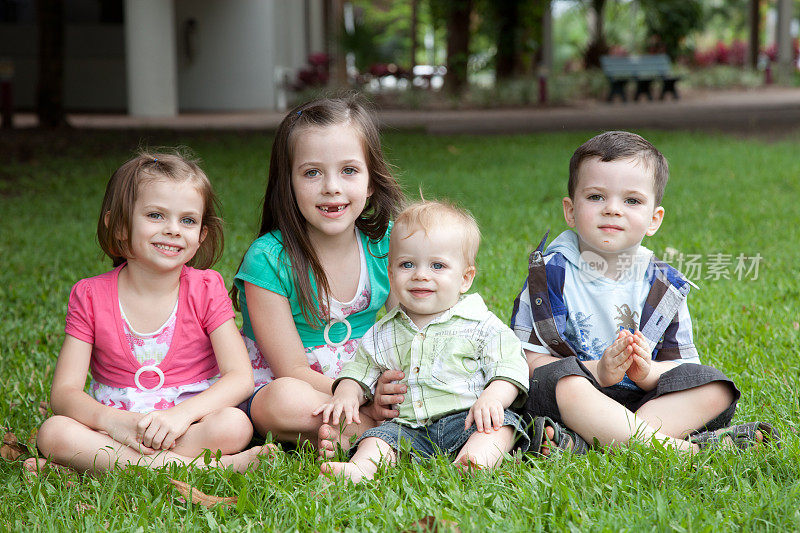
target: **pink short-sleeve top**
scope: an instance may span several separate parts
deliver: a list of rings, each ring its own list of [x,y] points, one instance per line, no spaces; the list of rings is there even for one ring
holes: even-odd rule
[[[164,375],[163,387],[180,386],[217,376],[219,371],[209,336],[216,328],[234,317],[234,312],[221,275],[213,270],[200,270],[184,266],[181,273],[175,328],[171,345],[166,356],[157,366]],[[134,377],[141,366],[132,352],[126,338],[119,303],[117,281],[124,263],[113,270],[97,276],[81,280],[72,288],[67,311],[65,333],[93,345],[90,367],[94,381],[114,387],[136,387]],[[148,370],[140,373],[139,383],[147,388],[157,387],[161,378],[156,371]]]

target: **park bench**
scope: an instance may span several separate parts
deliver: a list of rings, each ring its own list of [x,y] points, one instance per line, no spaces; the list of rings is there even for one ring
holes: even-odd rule
[[[640,96],[645,96],[650,100],[654,100],[651,88],[654,81],[660,80],[662,82],[660,100],[664,99],[667,93],[671,93],[675,100],[679,97],[675,86],[680,77],[673,74],[670,59],[666,54],[655,54],[653,55],[623,56],[601,56],[601,65],[603,72],[609,80],[610,86],[608,101],[612,101],[615,95],[619,95],[623,102],[627,101],[625,88],[630,80],[636,82],[636,89],[634,100],[638,100]]]

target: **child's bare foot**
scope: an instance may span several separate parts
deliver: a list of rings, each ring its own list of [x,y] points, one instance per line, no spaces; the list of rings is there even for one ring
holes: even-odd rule
[[[320,475],[330,474],[336,477],[340,477],[348,479],[354,483],[358,483],[364,479],[372,479],[374,476],[374,472],[367,472],[361,469],[361,467],[355,463],[347,462],[326,462],[321,465],[321,471]]]
[[[267,443],[260,447],[255,446],[247,450],[234,454],[220,457],[219,465],[223,467],[230,468],[237,472],[244,473],[251,469],[255,469],[260,465],[262,456],[274,456],[279,448],[275,444]]]
[[[351,440],[355,433],[356,427],[352,424],[346,427],[340,429],[340,425],[322,424],[318,431],[317,447],[320,457],[324,459],[329,459],[334,457],[337,449],[337,444],[346,450],[350,448]]]
[[[27,481],[33,481],[38,475],[46,470],[50,470],[67,475],[77,475],[78,472],[65,466],[50,462],[48,464],[47,459],[32,457],[25,460],[23,463],[24,474]]]
[[[466,453],[458,456],[453,462],[453,463],[461,474],[471,474],[485,469],[487,467],[481,464],[473,454]]]
[[[317,447],[320,457],[325,458],[331,458],[335,455],[336,447],[340,437],[338,429],[328,424],[322,424],[318,431]]]

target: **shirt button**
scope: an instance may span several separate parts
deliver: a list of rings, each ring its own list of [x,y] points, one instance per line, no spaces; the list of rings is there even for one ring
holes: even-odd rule
[[[542,299],[538,297],[536,298],[535,299],[535,305],[539,306],[540,305],[542,304]]]
[[[417,401],[415,405],[419,408],[423,407],[422,406],[422,401]]]
[[[425,338],[425,334],[423,333],[419,333],[419,336],[421,340],[424,340]]]
[[[419,373],[419,367],[414,367],[413,369],[413,373]]]

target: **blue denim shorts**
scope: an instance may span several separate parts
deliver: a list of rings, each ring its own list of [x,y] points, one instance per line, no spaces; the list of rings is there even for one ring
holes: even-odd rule
[[[376,427],[369,429],[362,434],[351,449],[351,455],[355,452],[358,443],[365,438],[372,437],[381,439],[398,452],[401,448],[401,441],[406,441],[410,446],[411,452],[420,457],[432,457],[438,455],[453,455],[458,452],[477,429],[474,424],[466,431],[464,427],[468,411],[461,411],[444,417],[426,426],[418,428],[412,428],[391,421],[387,421]],[[529,448],[530,439],[524,428],[520,416],[506,408],[504,412],[504,426],[510,426],[514,429],[515,437],[515,448],[525,452]]]

